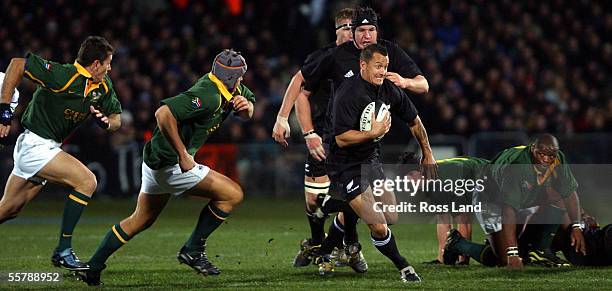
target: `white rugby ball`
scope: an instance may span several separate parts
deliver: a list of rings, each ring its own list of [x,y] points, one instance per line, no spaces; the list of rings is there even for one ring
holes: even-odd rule
[[[366,106],[362,112],[360,120],[360,131],[367,131],[371,130],[372,124],[372,112],[376,112],[376,121],[382,121],[386,111],[387,113],[390,109],[390,106],[381,101],[377,100],[370,103]],[[384,134],[379,137],[373,140],[376,142],[381,140],[384,136]]]

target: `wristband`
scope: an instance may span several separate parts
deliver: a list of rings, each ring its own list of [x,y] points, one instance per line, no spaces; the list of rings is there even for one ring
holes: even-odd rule
[[[313,130],[311,130],[303,134],[303,137],[306,137],[310,135],[315,134],[315,131]]]
[[[518,247],[508,247],[506,250],[508,258],[509,257],[518,257],[519,255]]]
[[[10,104],[6,103],[0,103],[0,124],[7,126],[11,124],[11,121],[13,117],[13,113],[10,107]]]
[[[576,229],[575,228],[581,229],[582,227],[580,223],[573,223],[571,226],[572,229]]]

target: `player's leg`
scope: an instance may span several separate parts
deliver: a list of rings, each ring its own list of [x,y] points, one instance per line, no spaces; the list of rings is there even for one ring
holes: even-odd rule
[[[137,206],[131,215],[120,222],[112,226],[106,234],[88,263],[90,269],[80,274],[80,278],[89,285],[100,285],[100,273],[106,268],[106,262],[109,257],[132,238],[152,225],[166,205],[170,197],[170,194],[158,194],[154,195],[142,192],[138,196]]]
[[[472,239],[472,226],[470,216],[466,213],[461,213],[453,217],[454,221],[457,225],[457,228],[462,237],[469,241],[473,240]],[[470,257],[462,254],[459,258],[459,264],[465,265],[469,264]]]
[[[444,248],[445,243],[448,232],[452,227],[450,223],[450,214],[440,214],[435,218],[437,219],[436,230],[436,235],[438,243],[438,254],[436,259],[427,263],[434,264],[439,264],[443,262],[443,258]]]
[[[376,248],[384,255],[391,260],[400,272],[403,281],[420,281],[420,277],[416,273],[414,269],[410,264],[400,253],[396,245],[395,237],[387,226],[385,217],[383,213],[375,211],[374,206],[375,200],[369,185],[366,190],[354,198],[350,200],[349,204],[358,216],[363,219],[370,229],[372,241]]]
[[[71,243],[73,232],[85,208],[88,204],[96,188],[97,184],[95,176],[88,168],[75,158],[60,150],[36,175],[51,182],[69,186],[72,190],[68,193],[63,213],[58,245],[56,248],[52,257],[52,262],[57,266],[62,266],[71,269],[83,269],[83,265],[78,259],[72,250]]]
[[[195,167],[203,167],[206,169],[201,177],[203,177],[195,186],[185,192],[185,194],[200,197],[209,198],[210,201],[202,210],[195,228],[189,238],[178,253],[178,261],[188,265],[200,273],[206,275],[217,275],[221,273],[208,259],[205,250],[206,242],[209,236],[227,219],[230,214],[243,200],[243,192],[240,186],[229,178],[213,170],[209,170],[206,166],[198,165]]]
[[[316,201],[318,195],[328,195],[330,185],[330,181],[327,175],[323,175],[319,176],[304,176],[305,190],[306,214],[308,219],[311,232],[311,244],[315,245],[319,245],[325,237],[324,226],[326,215],[317,211],[318,207]]]
[[[303,239],[300,243],[300,249],[294,258],[293,263],[293,267],[299,267],[308,266],[313,259],[315,254],[318,253],[325,236],[324,228],[326,219],[328,215],[320,210],[317,205],[317,198],[320,194],[322,201],[328,196],[330,182],[329,178],[326,174],[324,161],[317,161],[309,155],[307,163],[305,165],[305,174],[304,179],[305,211],[311,233],[310,238]]]
[[[15,218],[27,203],[33,199],[39,192],[42,188],[44,186],[40,183],[33,182],[17,176],[11,173],[5,185],[4,194],[0,202],[0,224],[8,220]]]
[[[549,267],[565,267],[570,266],[569,262],[558,257],[552,252],[551,248],[554,237],[560,227],[560,223],[566,214],[566,210],[552,205],[548,205],[539,209],[525,229],[519,238],[519,248],[525,264],[531,264]]]
[[[366,272],[368,268],[367,263],[361,252],[361,246],[358,241],[358,237],[356,227],[358,217],[350,207],[346,201],[342,201],[339,205],[345,210],[338,215],[330,226],[328,237],[323,241],[315,263],[319,265],[319,274],[324,275],[331,274],[334,270],[334,265],[332,262],[331,253],[335,246],[344,251],[345,256],[347,257],[346,262],[352,269],[359,273]],[[355,182],[349,182],[356,179],[360,180],[359,167],[353,171],[349,171],[344,176],[340,176],[334,165],[328,165],[331,180],[338,182],[338,189],[344,198],[349,197],[347,192],[352,186]],[[344,265],[341,260],[339,265]],[[350,187],[344,187],[348,184]],[[332,198],[326,201],[332,201]]]

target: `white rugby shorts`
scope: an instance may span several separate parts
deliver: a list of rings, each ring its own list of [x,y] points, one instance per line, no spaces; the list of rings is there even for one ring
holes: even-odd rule
[[[167,194],[180,195],[192,188],[205,178],[211,169],[204,165],[198,164],[190,170],[184,173],[183,174],[178,164],[162,168],[158,170],[154,170],[148,167],[143,160],[142,167],[142,179],[140,192],[143,192],[149,194]]]
[[[61,151],[61,144],[53,140],[43,138],[28,130],[25,130],[18,138],[14,148],[13,156],[14,164],[12,172],[13,175],[26,179],[30,179],[35,175],[52,159]]]

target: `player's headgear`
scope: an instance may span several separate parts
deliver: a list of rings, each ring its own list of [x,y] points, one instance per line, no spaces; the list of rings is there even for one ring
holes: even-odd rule
[[[212,74],[220,80],[226,87],[231,93],[235,88],[240,77],[241,77],[246,73],[247,69],[247,65],[245,59],[241,56],[240,52],[237,52],[232,49],[226,49],[215,57],[212,67]]]
[[[372,8],[368,7],[362,7],[355,10],[353,16],[351,24],[351,28],[354,34],[357,27],[364,25],[374,25],[378,29],[377,17],[376,13]]]

